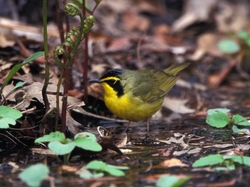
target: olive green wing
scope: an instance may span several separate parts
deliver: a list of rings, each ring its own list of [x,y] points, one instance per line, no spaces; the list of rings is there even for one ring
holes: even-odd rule
[[[159,98],[164,96],[175,84],[177,80],[177,77],[172,75],[166,74],[165,72],[152,69],[152,70],[141,71],[137,72],[140,74],[140,80],[136,79],[133,90],[133,95],[142,99],[143,101],[148,102],[153,102]]]
[[[148,102],[153,102],[162,97],[174,86],[176,82],[178,77],[176,75],[177,73],[186,68],[189,64],[190,63],[186,63],[182,64],[175,64],[169,67],[163,71],[156,70],[154,69],[137,71],[137,76],[133,77],[134,83],[133,88],[129,88],[133,91],[133,95],[142,99],[143,101]]]

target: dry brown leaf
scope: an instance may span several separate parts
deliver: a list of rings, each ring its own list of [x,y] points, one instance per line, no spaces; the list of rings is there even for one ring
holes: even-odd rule
[[[69,96],[71,96],[75,98],[80,99],[82,98],[84,94],[78,90],[77,89],[73,89],[68,91]]]
[[[168,144],[173,144],[171,143],[177,144],[183,147],[183,149],[186,149],[190,146],[184,142],[184,138],[187,136],[183,135],[182,137],[177,139],[178,138],[172,137],[170,137],[169,140],[158,140],[161,142]]]
[[[210,12],[217,2],[216,0],[202,0],[204,1],[196,0],[189,0],[185,1],[185,6],[184,10],[185,10],[184,14],[177,20],[175,22],[172,27],[174,32],[179,32],[183,30],[196,22],[205,21],[207,21],[211,16]]]
[[[163,167],[188,167],[188,165],[183,163],[180,159],[175,158],[171,158],[171,159],[166,160],[160,163],[158,166]]]
[[[146,32],[149,28],[150,24],[149,20],[142,16],[140,16],[136,10],[128,9],[127,10],[122,16],[122,20],[124,24],[125,30],[128,31],[137,31]]]
[[[96,54],[103,54],[106,50],[106,46],[109,42],[110,44],[111,39],[106,35],[102,33],[92,32],[90,32],[89,35],[88,48],[89,46],[89,56],[91,57],[95,55]]]
[[[38,154],[50,156],[56,157],[59,155],[56,155],[53,151],[49,149],[37,148],[30,148],[30,149],[33,153],[37,153]]]
[[[8,33],[11,33],[17,37],[25,37],[29,39],[30,40],[38,41],[39,42],[43,42],[42,31],[42,29],[36,26],[25,25],[27,24],[20,22],[19,22],[15,20],[8,19],[1,17],[0,20],[0,27],[3,28],[11,29],[12,30]],[[50,23],[48,26],[48,34],[49,36],[59,38],[59,32],[57,32],[57,28],[55,33],[55,29],[57,27],[51,26],[51,24]]]
[[[137,11],[140,12],[145,12],[153,14],[162,15],[166,12],[165,11],[164,3],[163,3],[159,1],[145,0],[137,0],[132,2],[136,5],[135,6]]]
[[[180,156],[186,154],[190,154],[188,155],[200,153],[202,149],[200,148],[193,148],[195,149],[185,150],[177,151],[173,152],[173,156]]]
[[[147,36],[143,37],[143,42],[140,47],[140,50],[143,51],[143,50],[153,52],[166,52],[170,50],[169,46],[166,43],[151,37],[145,37]]]
[[[24,87],[18,90],[13,92],[5,98],[8,100],[15,101],[16,101],[17,96],[20,95],[19,100],[21,101],[14,107],[17,109],[24,111],[30,106],[30,102],[35,99],[44,104],[42,96],[42,90],[43,84],[39,82],[35,82],[28,86],[24,86]],[[67,119],[66,123],[71,133],[75,134],[79,132],[81,127],[83,126],[72,118],[69,112],[65,114],[67,115]],[[70,110],[75,110],[79,111],[83,113],[86,112],[80,107],[84,105],[84,103],[76,98],[68,96],[68,105],[67,109]],[[54,95],[48,94],[48,99],[50,104],[50,108],[56,108],[56,95]],[[57,87],[56,85],[50,84],[49,83],[47,91],[54,93],[56,93]],[[6,96],[13,87],[13,85],[9,85],[4,88],[3,93]],[[59,102],[59,112],[61,116],[61,102]],[[61,101],[63,96],[59,96],[59,101]]]
[[[188,99],[184,99],[172,98],[167,97],[164,99],[163,106],[173,111],[174,112],[184,114],[191,113],[195,112],[195,110],[187,107],[187,106],[184,105],[188,102]]]
[[[63,165],[59,167],[57,171],[59,172],[57,173],[63,174],[61,173],[70,172],[75,172],[73,173],[77,172],[78,168],[78,166],[71,166],[67,165]]]
[[[224,57],[225,55],[225,54],[221,52],[221,51],[218,47],[218,42],[226,37],[219,34],[213,33],[206,33],[198,37],[197,43],[198,47],[198,51],[202,51],[203,52],[202,55],[207,54],[209,54],[213,56],[220,57]],[[195,53],[197,53],[197,51],[196,51]],[[197,54],[193,54],[195,55]]]
[[[164,24],[160,24],[160,25],[155,26],[153,29],[155,39],[159,41],[167,44],[176,46],[180,45],[183,46],[183,40],[181,38],[175,37],[171,35],[171,30],[168,25]]]
[[[15,43],[16,42],[12,40],[8,40],[4,35],[0,34],[0,47],[3,48],[9,47],[14,45]]]
[[[18,40],[16,40],[20,50],[20,52],[24,58],[27,58],[31,56],[32,54],[23,44],[20,40],[16,39]],[[46,57],[42,56],[37,58],[33,61],[41,64],[43,64],[45,63],[45,58]]]
[[[109,45],[107,47],[106,52],[112,52],[125,51],[127,50],[132,46],[131,41],[129,37],[123,37],[121,38],[113,39]]]
[[[249,15],[250,7],[249,9],[250,4],[249,1],[218,1],[216,5],[217,10],[214,17],[216,22],[217,29],[221,32],[226,33],[238,32],[245,28],[249,27]]]

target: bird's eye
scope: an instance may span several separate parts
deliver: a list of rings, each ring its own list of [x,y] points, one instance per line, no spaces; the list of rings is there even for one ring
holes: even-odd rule
[[[105,82],[110,85],[114,85],[116,81],[112,79],[108,80],[105,81]]]

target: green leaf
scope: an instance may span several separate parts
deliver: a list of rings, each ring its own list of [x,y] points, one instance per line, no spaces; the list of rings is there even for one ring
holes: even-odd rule
[[[86,179],[88,179],[93,178],[93,174],[89,171],[87,170],[85,171],[81,173],[80,172],[80,177]]]
[[[243,30],[237,33],[237,37],[243,40],[245,40],[249,38],[249,35],[247,31],[245,30]]]
[[[126,170],[130,168],[126,166],[116,166],[107,164],[108,167],[117,169],[122,170]]]
[[[36,139],[35,142],[35,143],[46,142],[58,141],[63,142],[67,139],[66,138],[64,134],[58,131],[54,132],[50,132],[52,133],[45,135],[42,137]]]
[[[104,173],[102,172],[96,172],[92,174],[93,178],[99,178],[104,176]]]
[[[63,155],[71,153],[74,148],[75,148],[75,144],[74,142],[70,142],[65,144],[63,144],[59,141],[52,141],[54,142],[50,142],[48,145],[49,149],[50,149],[55,153],[59,155]]]
[[[250,157],[246,156],[224,156],[225,159],[231,159],[233,161],[243,165],[250,166]]]
[[[119,177],[121,176],[125,176],[125,173],[124,172],[120,170],[120,168],[124,169],[128,169],[128,167],[120,166],[107,165],[107,164],[102,161],[99,161],[96,160],[92,161],[85,166],[86,169],[90,169],[100,171],[104,171],[110,174],[110,175]]]
[[[245,126],[250,126],[250,122],[248,122],[243,116],[236,114],[238,115],[234,115],[232,119],[233,123],[238,125]]]
[[[249,129],[240,129],[235,125],[233,125],[232,129],[234,133],[237,133],[235,134],[239,133],[243,133]]]
[[[224,160],[225,161],[221,164],[224,166],[226,166],[227,169],[230,170],[235,170],[235,163],[234,162],[231,158],[227,159],[223,156]]]
[[[81,138],[79,137],[83,137],[93,140],[91,141],[96,141],[96,136],[94,134],[87,132],[83,132],[76,134],[74,137],[74,139]]]
[[[104,171],[106,167],[106,163],[105,163],[102,161],[95,160],[90,162],[84,167],[87,169],[97,170]]]
[[[125,176],[125,173],[122,171],[118,169],[111,167],[110,167],[107,165],[104,171],[105,171],[111,175],[114,176],[118,177]]]
[[[245,42],[249,48],[250,46],[250,38],[249,38],[245,40]]]
[[[94,151],[96,151],[97,152],[102,150],[102,147],[96,142],[90,139],[82,137],[83,138],[76,138],[74,141],[76,146],[85,150]]]
[[[222,128],[226,126],[230,121],[230,119],[228,115],[224,113],[220,112],[216,112],[218,113],[214,113],[208,116],[207,115],[206,122],[207,123],[211,126],[218,128]]]
[[[218,154],[213,154],[215,155],[211,155],[204,157],[203,157],[199,159],[193,163],[192,167],[199,167],[210,166],[223,163],[224,159],[222,155]]]
[[[221,108],[216,108],[214,109],[209,109],[207,112],[208,116],[209,115],[220,112],[227,114],[227,113],[231,111],[229,109]]]
[[[87,132],[84,132],[76,134],[74,138],[74,142],[75,142],[77,147],[84,149],[84,150],[97,151],[97,152],[102,150],[102,147],[96,142],[96,138],[94,134]]]
[[[97,172],[93,173],[92,173],[87,170],[83,172],[80,174],[81,179],[82,178],[87,179],[95,178],[99,178],[104,176],[104,173],[102,172],[95,173]]]
[[[16,120],[21,117],[22,117],[22,113],[21,112],[17,110],[12,108],[13,107],[4,106],[0,106],[0,130],[1,128],[4,129],[9,128],[9,124],[14,125],[16,124]]]
[[[14,125],[16,124],[16,121],[14,119],[10,118],[1,118],[0,121],[0,129],[5,129],[9,128],[9,124]]]
[[[130,168],[126,166],[115,166],[107,164],[107,166],[105,170],[106,172],[113,176],[120,177],[125,176],[125,173],[122,171],[120,170],[126,170]]]
[[[33,60],[39,57],[44,55],[44,52],[37,52],[35,53],[26,59],[20,64],[15,65],[11,70],[4,82],[0,90],[0,95],[2,92],[3,88],[7,85],[10,80],[21,67]]]
[[[19,174],[19,178],[29,186],[33,187],[37,187],[40,186],[42,181],[46,178],[49,173],[49,170],[47,166],[43,164],[39,163],[40,164],[35,164],[29,167],[24,170]]]
[[[227,54],[235,54],[235,53],[239,52],[240,48],[240,47],[236,41],[231,39],[224,39],[226,40],[221,40],[218,44],[219,49],[223,52]]]
[[[180,179],[176,176],[174,175],[170,175],[168,176],[164,175],[158,179],[156,183],[156,187],[179,187],[184,186],[182,185],[190,179],[190,177],[187,177]]]
[[[11,92],[16,89],[21,87],[27,83],[26,81],[24,82],[19,82],[9,91]]]

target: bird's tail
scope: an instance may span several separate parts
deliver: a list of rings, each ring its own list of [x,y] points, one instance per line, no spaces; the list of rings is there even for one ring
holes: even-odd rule
[[[189,66],[190,63],[185,63],[181,64],[174,64],[164,70],[164,72],[170,75],[174,75],[174,76],[179,72]]]

